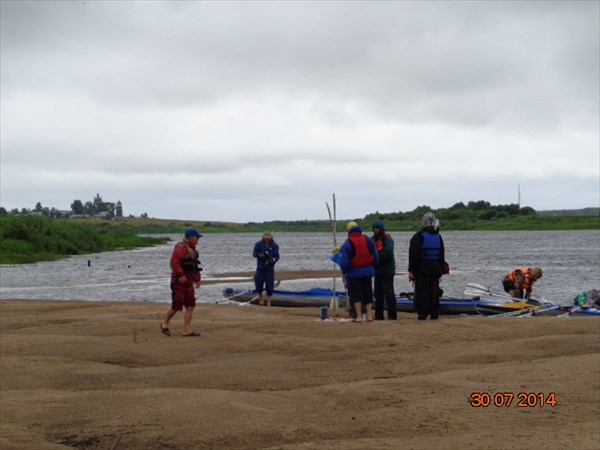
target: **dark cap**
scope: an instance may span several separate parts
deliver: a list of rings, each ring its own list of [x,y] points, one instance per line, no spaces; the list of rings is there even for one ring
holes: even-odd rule
[[[202,233],[201,235],[197,230],[193,229],[190,229],[185,231],[185,237],[187,238],[191,237],[195,237],[199,238],[202,237]]]

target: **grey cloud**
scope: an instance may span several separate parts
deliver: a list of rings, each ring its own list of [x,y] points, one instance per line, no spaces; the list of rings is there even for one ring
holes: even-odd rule
[[[223,199],[257,199],[270,187],[283,197],[263,214],[272,218],[303,213],[285,205],[298,203],[299,196],[316,200],[335,185],[356,201],[357,213],[385,208],[367,203],[379,185],[390,191],[390,196],[419,189],[425,166],[451,181],[464,178],[464,186],[448,189],[448,202],[471,199],[469,192],[487,194],[492,202],[496,191],[453,160],[502,173],[503,154],[544,154],[530,170],[566,179],[582,177],[582,194],[562,201],[597,198],[597,185],[590,184],[588,174],[597,172],[599,89],[599,4],[595,2],[150,2],[1,2],[2,202],[20,195],[6,180],[33,164],[55,174],[85,171],[98,191],[120,184],[132,203],[138,186],[164,200],[161,214],[171,214],[169,177],[190,177],[197,188],[217,201],[199,196],[196,200],[216,213],[233,214],[232,208],[217,209]],[[367,167],[384,179],[389,171],[404,167],[401,181],[395,173],[388,183],[353,187]],[[271,185],[250,175],[266,168],[275,174]],[[407,196],[404,208],[411,209],[422,200]],[[42,185],[33,184],[27,198],[45,190]],[[577,170],[564,157],[565,152],[580,162]],[[543,195],[536,195],[536,208],[550,201]],[[491,186],[504,180],[495,173],[487,180]],[[514,176],[526,178],[527,167],[519,167]],[[322,213],[307,206],[306,217]],[[535,181],[546,186],[543,175]]]

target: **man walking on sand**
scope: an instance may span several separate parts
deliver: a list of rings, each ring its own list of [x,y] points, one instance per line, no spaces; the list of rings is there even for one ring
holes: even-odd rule
[[[174,315],[185,307],[185,311],[183,321],[183,337],[193,337],[200,336],[200,334],[192,331],[191,326],[192,317],[196,302],[195,293],[195,289],[200,287],[201,281],[199,254],[196,248],[199,239],[202,235],[194,229],[190,229],[185,232],[184,239],[175,245],[170,261],[171,271],[171,280],[172,304],[165,318],[161,323],[160,328],[162,333],[167,336],[171,335],[169,327],[169,322]]]

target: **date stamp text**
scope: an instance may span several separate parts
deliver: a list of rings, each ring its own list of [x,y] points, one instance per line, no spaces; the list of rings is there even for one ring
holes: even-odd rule
[[[497,407],[509,407],[513,404],[520,408],[548,407],[553,407],[557,406],[558,402],[556,394],[552,392],[548,393],[528,393],[522,392],[518,393],[510,392],[500,392],[496,393],[480,392],[472,392],[469,397],[469,402],[470,406],[478,408]]]

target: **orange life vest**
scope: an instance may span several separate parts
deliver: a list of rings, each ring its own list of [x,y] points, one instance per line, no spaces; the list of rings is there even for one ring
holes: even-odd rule
[[[523,283],[521,287],[521,289],[530,290],[533,283],[530,273],[530,269],[531,268],[527,267],[526,268],[516,269],[509,273],[509,277],[510,281],[514,283],[516,281],[517,275],[519,271],[523,273],[523,279],[524,277]]]

